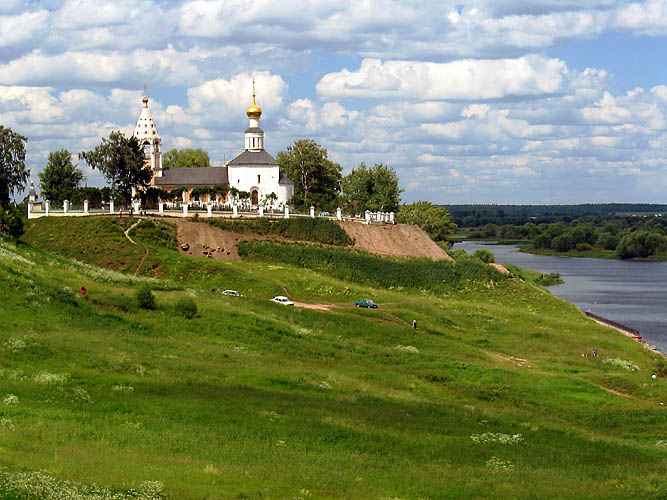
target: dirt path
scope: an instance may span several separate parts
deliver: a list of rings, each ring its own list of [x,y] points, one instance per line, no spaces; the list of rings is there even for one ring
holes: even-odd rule
[[[181,254],[192,256],[209,258],[224,261],[237,261],[241,259],[238,253],[237,246],[238,241],[256,239],[257,235],[230,232],[204,223],[192,222],[180,219],[169,221],[176,224],[177,228],[177,234],[180,246],[179,250]]]
[[[143,219],[139,219],[139,220],[129,227],[124,232],[125,237],[133,244],[139,246],[139,244],[134,241],[129,235],[129,232],[140,223]],[[145,253],[132,275],[137,276],[149,253],[148,247],[144,246]]]

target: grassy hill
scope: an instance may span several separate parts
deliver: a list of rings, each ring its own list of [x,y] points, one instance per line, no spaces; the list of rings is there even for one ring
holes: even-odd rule
[[[336,278],[334,256],[324,272],[285,263],[299,252],[255,252],[252,260],[232,263],[182,257],[174,249],[168,226],[138,225],[130,234],[140,245],[131,245],[117,219],[53,219],[33,221],[23,244],[0,241],[0,498],[96,498],[313,498],[416,499],[541,498],[588,499],[667,498],[664,476],[667,462],[667,390],[665,378],[651,379],[650,374],[666,368],[663,362],[629,338],[591,322],[576,310],[538,287],[512,279],[494,278],[472,269],[463,279],[446,278],[437,286],[416,280],[404,289],[345,268],[346,281]],[[285,307],[266,300],[279,293],[303,302],[330,305],[329,311]],[[154,288],[157,310],[138,309],[134,291],[144,283]],[[174,305],[186,296],[197,300],[198,314],[190,321],[179,315]],[[377,310],[359,310],[350,305],[361,296],[380,302]],[[239,299],[218,293],[232,287],[247,295]],[[384,272],[384,260],[378,259],[366,272]],[[595,348],[599,357],[581,357]],[[397,259],[392,265],[414,265]],[[409,327],[416,318],[420,329]]]

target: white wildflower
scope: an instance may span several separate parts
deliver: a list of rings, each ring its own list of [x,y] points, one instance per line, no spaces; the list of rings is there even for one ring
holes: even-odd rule
[[[327,390],[332,388],[330,384],[325,381],[322,381],[319,385],[319,387],[323,389],[327,389]]]
[[[127,386],[123,385],[115,385],[112,387],[112,391],[117,392],[123,392],[127,393],[135,391],[133,387],[128,385]]]
[[[19,403],[19,399],[16,395],[12,394],[8,394],[3,400],[4,405],[9,406],[17,406]]]
[[[415,346],[409,345],[402,345],[398,344],[394,349],[398,350],[415,354],[419,354],[419,350]]]
[[[52,384],[66,384],[69,378],[69,374],[55,374],[44,371],[34,375],[33,378],[33,382],[37,384],[47,385]]]
[[[78,387],[73,390],[73,396],[75,401],[83,402],[84,403],[88,403],[92,402],[92,400],[90,396],[86,390]]]
[[[667,440],[659,440],[656,442],[656,446],[662,448],[667,448]]]
[[[287,445],[286,441],[282,440],[278,440],[276,444],[276,446],[283,447],[287,447]]]
[[[505,445],[512,445],[517,444],[524,441],[524,440],[521,434],[516,434],[512,435],[501,433],[484,433],[480,434],[473,434],[469,437],[476,443],[499,443]]]
[[[640,370],[639,366],[634,363],[630,361],[617,358],[607,358],[602,361],[605,364],[607,364],[624,369],[632,372]]]
[[[6,347],[8,351],[13,352],[17,352],[22,350],[27,347],[27,342],[22,338],[9,338],[6,342]]]
[[[495,471],[503,471],[508,472],[513,470],[514,466],[512,462],[508,460],[503,460],[494,456],[486,462],[486,466],[491,469]]]
[[[220,472],[215,466],[211,464],[207,464],[204,469],[204,473],[209,474],[216,475],[220,474]]]
[[[10,430],[14,430],[15,428],[15,426],[11,419],[7,418],[1,418],[0,421],[0,425],[9,429]]]

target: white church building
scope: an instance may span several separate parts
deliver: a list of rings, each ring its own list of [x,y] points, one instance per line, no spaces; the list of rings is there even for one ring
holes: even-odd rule
[[[252,104],[245,110],[250,122],[245,132],[245,150],[225,166],[219,167],[163,168],[161,161],[162,142],[148,108],[148,99],[145,94],[142,100],[143,105],[134,134],[144,148],[146,168],[152,168],[153,174],[152,185],[169,191],[179,188],[185,188],[182,201],[189,202],[192,189],[199,187],[226,185],[237,190],[250,193],[252,206],[262,205],[276,208],[286,206],[294,193],[294,183],[284,174],[280,172],[278,162],[264,148],[264,133],[259,122],[263,110],[257,105],[253,80]],[[217,202],[230,203],[229,194]],[[206,199],[199,201],[217,201]]]

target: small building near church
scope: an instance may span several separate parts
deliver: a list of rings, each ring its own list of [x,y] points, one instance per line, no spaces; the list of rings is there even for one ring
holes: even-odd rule
[[[203,188],[224,185],[237,191],[249,193],[251,206],[261,205],[271,208],[286,206],[294,193],[294,184],[286,175],[281,173],[277,162],[264,148],[264,132],[260,127],[261,108],[257,105],[253,80],[252,104],[245,110],[249,120],[249,126],[245,133],[245,150],[228,164],[221,167],[163,168],[161,161],[162,142],[148,108],[148,99],[145,94],[142,99],[143,107],[134,134],[144,148],[145,156],[145,166],[153,171],[152,185],[166,191],[183,190],[182,202],[207,202],[230,203],[230,193],[210,195],[206,194],[190,196]]]

